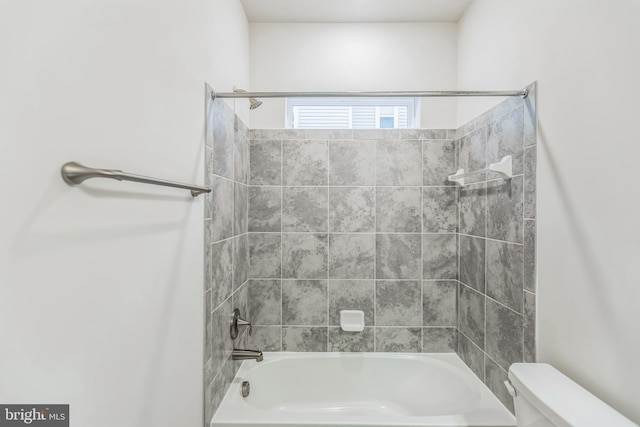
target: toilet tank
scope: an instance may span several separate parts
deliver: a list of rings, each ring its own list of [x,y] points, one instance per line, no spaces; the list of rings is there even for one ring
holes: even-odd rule
[[[511,385],[515,391],[510,390],[514,398],[517,427],[639,427],[550,365],[539,363],[517,363],[510,366],[507,388]]]

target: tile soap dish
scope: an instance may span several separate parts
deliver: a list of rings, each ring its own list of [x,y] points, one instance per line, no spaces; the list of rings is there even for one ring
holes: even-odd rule
[[[362,332],[364,329],[364,312],[361,310],[340,310],[340,325],[342,330],[348,332]]]

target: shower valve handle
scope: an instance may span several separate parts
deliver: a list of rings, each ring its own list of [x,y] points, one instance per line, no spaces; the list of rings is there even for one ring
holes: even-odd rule
[[[240,312],[238,308],[235,308],[233,312],[233,317],[230,328],[230,335],[233,341],[238,337],[239,333],[239,326],[248,326],[248,332],[251,337],[252,327],[251,322],[243,319],[240,316]]]

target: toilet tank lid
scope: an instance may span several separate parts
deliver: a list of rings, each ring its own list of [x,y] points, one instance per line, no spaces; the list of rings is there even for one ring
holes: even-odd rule
[[[557,426],[562,427],[566,426],[597,427],[607,426],[626,427],[638,427],[638,425],[632,422],[566,376],[550,365],[541,363],[514,363],[509,370],[509,379],[516,390],[538,410]]]

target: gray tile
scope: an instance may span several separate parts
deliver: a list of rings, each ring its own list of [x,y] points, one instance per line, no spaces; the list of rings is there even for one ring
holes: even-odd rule
[[[422,351],[422,328],[386,327],[376,327],[375,330],[376,337],[375,350],[377,352],[407,352],[418,353]]]
[[[484,352],[471,341],[461,333],[458,333],[458,354],[465,363],[474,373],[478,377],[483,381],[485,380],[484,371]]]
[[[207,290],[203,295],[204,314],[205,326],[204,358],[205,364],[209,362],[209,366],[211,369],[212,345],[213,335],[212,324],[212,320],[211,291]],[[213,379],[213,372],[209,380]]]
[[[457,249],[456,234],[424,234],[422,237],[423,279],[457,279]]]
[[[329,144],[329,181],[330,185],[366,186],[371,185],[375,185],[375,141],[331,141]]]
[[[487,131],[487,127],[482,127],[461,138],[460,143],[458,157],[458,168],[462,168],[467,172],[478,170],[486,167],[486,155]],[[474,177],[465,178],[465,184],[470,183],[484,181],[487,174],[479,174]]]
[[[213,415],[222,399],[216,400],[213,395],[214,393],[214,385],[213,381],[207,385],[205,382],[204,391],[204,411],[205,425],[210,422]]]
[[[224,364],[223,368],[214,379],[212,383],[212,406],[213,410],[212,415],[213,415],[222,402],[223,399],[226,394],[235,375],[234,364],[229,360]]]
[[[283,185],[327,185],[328,175],[328,150],[326,141],[283,141]]]
[[[251,318],[251,322],[255,325],[282,325],[282,302],[281,298],[282,290],[280,280],[252,280],[248,283],[249,287],[249,294]]]
[[[279,140],[256,140],[252,139],[250,142],[250,184],[255,185],[281,185],[282,169],[282,142]]]
[[[477,236],[486,237],[486,183],[479,183],[460,188],[459,193],[460,217],[460,233]]]
[[[421,285],[419,281],[376,281],[376,296],[375,301],[376,305],[375,318],[375,322],[376,326],[422,326]]]
[[[232,296],[232,307],[239,309],[241,317],[247,319],[251,320],[253,317],[251,313],[249,299],[249,285],[244,285],[237,290]],[[236,339],[236,343],[243,343],[239,338],[246,334],[248,335],[248,328],[239,328],[240,337]]]
[[[345,332],[339,327],[329,327],[329,351],[334,352],[374,352],[374,328],[370,327],[366,327],[362,332]]]
[[[297,140],[306,139],[306,130],[292,129],[250,129],[250,135],[251,139],[255,139],[259,140],[261,139],[272,140],[276,139],[281,140]]]
[[[282,283],[282,320],[284,325],[327,325],[328,313],[328,289],[326,280],[284,280]]]
[[[536,300],[536,295],[525,291],[524,298],[524,315],[523,320],[524,342],[524,362],[529,363],[534,363],[537,361],[536,352],[536,306],[535,308]]]
[[[525,220],[524,241],[524,289],[536,293],[536,220]]]
[[[254,232],[262,231],[269,232],[281,232],[281,223],[282,191],[281,187],[249,187],[249,220],[248,227],[249,231]]]
[[[204,252],[204,290],[210,290],[212,286],[213,280],[213,261],[211,251],[211,246],[210,239],[205,239]],[[206,228],[206,224],[210,224],[212,222],[209,220],[204,222]]]
[[[536,155],[537,146],[534,145],[529,147],[524,150],[524,218],[536,219],[536,166],[537,162]]]
[[[460,284],[458,298],[458,329],[478,346],[482,349],[485,345],[485,297],[481,294],[463,285]]]
[[[252,335],[248,338],[249,342],[249,348],[258,349],[265,351],[282,351],[282,346],[281,342],[282,326],[267,326],[259,325],[257,326],[253,326]]]
[[[248,126],[244,123],[242,119],[240,119],[236,114],[235,116],[234,129],[248,138],[249,136],[249,130]]]
[[[282,227],[283,231],[327,231],[328,227],[328,191],[327,187],[284,187],[283,192]]]
[[[333,232],[371,232],[375,231],[375,187],[329,187],[329,229]]]
[[[327,279],[327,272],[328,257],[327,250],[328,238],[327,234],[283,234],[282,241],[282,251],[283,273],[283,278],[296,278]]]
[[[374,280],[329,280],[329,325],[340,325],[340,310],[360,310],[364,312],[364,321],[366,326],[374,326]]]
[[[421,243],[421,234],[376,234],[376,278],[381,279],[421,279],[421,251],[420,247]]]
[[[211,384],[212,381],[215,375],[215,374],[212,369],[212,360],[209,358],[205,364],[204,367],[204,375],[203,373],[204,379],[204,384]]]
[[[282,336],[283,345],[282,346],[282,351],[316,352],[323,352],[327,351],[327,344],[328,336],[327,327],[303,327],[289,326],[287,327],[283,327]]]
[[[234,290],[238,288],[248,280],[249,262],[248,234],[238,236],[233,239],[233,288]]]
[[[422,352],[427,353],[455,353],[457,349],[457,331],[455,327],[449,328],[432,327],[422,328],[423,338],[423,347]]]
[[[234,235],[244,234],[248,232],[248,187],[243,184],[234,183]]]
[[[213,153],[211,148],[205,146],[205,155],[204,184],[207,188],[211,186],[211,181],[213,166]]]
[[[207,112],[208,118],[208,122],[207,131],[212,132],[213,144],[213,174],[232,179],[234,178],[233,170],[234,162],[233,156],[234,142],[234,115],[222,100],[215,100],[211,103],[210,116]]]
[[[503,306],[487,298],[486,317],[486,353],[500,365],[503,369],[508,370],[512,363],[523,362],[523,317]]]
[[[415,140],[383,140],[377,142],[376,157],[376,181],[377,185],[422,185],[422,142]]]
[[[378,140],[395,140],[399,139],[399,129],[353,129],[353,139]]]
[[[527,97],[524,101],[524,145],[527,147],[536,144],[536,129],[537,125],[536,110],[536,84],[535,82],[527,87],[529,93]]]
[[[329,237],[329,277],[336,279],[365,279],[374,278],[375,268],[375,234],[331,234]]]
[[[249,233],[249,278],[281,278],[281,236],[276,234]]]
[[[441,140],[446,139],[447,135],[447,129],[400,129],[399,139],[409,139],[432,140]]]
[[[458,222],[457,189],[453,187],[444,188],[444,187],[423,188],[423,232],[429,233],[448,232],[457,232]]]
[[[209,219],[211,219],[212,213],[212,207],[214,196],[211,191],[210,193],[205,193],[204,198],[205,198],[204,203],[204,218]],[[211,180],[212,175],[211,174],[207,174],[209,177],[208,181],[209,181],[206,185],[207,187],[212,188],[213,186]],[[207,173],[206,170],[205,173]]]
[[[214,243],[211,248],[212,264],[212,305],[214,308],[218,306],[231,295],[233,279],[232,260],[232,240],[226,240],[220,242]]]
[[[422,281],[423,293],[423,326],[457,326],[457,281]]]
[[[234,183],[230,181],[213,175],[212,180],[211,205],[212,231],[212,242],[232,237],[233,233],[234,212],[232,200],[234,200]]]
[[[332,140],[349,139],[353,139],[353,129],[306,129],[307,134],[306,138],[309,140]]]
[[[455,186],[455,183],[448,181],[448,176],[456,173],[455,150],[454,142],[450,141],[423,141],[423,185],[428,186]]]
[[[487,386],[509,410],[512,413],[514,413],[513,399],[507,390],[504,383],[508,380],[507,372],[500,367],[488,357],[485,356],[485,370],[486,374],[485,383]]]
[[[460,235],[460,242],[459,246],[460,256],[460,276],[459,280],[463,283],[485,294],[485,239]]]
[[[521,106],[499,118],[488,126],[487,141],[487,163],[499,162],[503,157],[508,155],[512,156],[513,174],[515,175],[522,174],[523,168],[523,151],[524,143],[523,124],[524,118],[523,107]]]
[[[523,243],[523,180],[522,176],[517,176],[508,181],[500,180],[492,181],[487,184],[487,237],[495,239],[518,243]]]
[[[212,371],[215,375],[222,367],[224,362],[229,356],[233,348],[233,342],[230,337],[229,332],[229,323],[231,319],[232,308],[231,299],[228,299],[212,313],[212,354],[211,358],[212,362]]]
[[[523,295],[523,246],[489,240],[486,243],[487,270],[486,271],[486,291],[487,295],[517,312],[522,313]]]
[[[395,188],[387,187],[378,187],[376,190],[376,231],[381,232],[421,232],[421,211],[422,213],[420,187],[399,187]]]
[[[249,172],[249,141],[247,135],[239,130],[235,130],[234,147],[234,179],[239,182],[244,184],[248,184]],[[241,121],[236,115],[236,123],[241,122]]]

